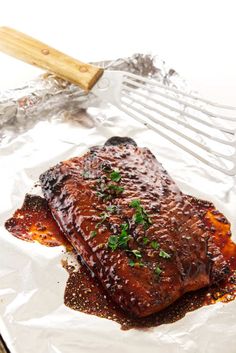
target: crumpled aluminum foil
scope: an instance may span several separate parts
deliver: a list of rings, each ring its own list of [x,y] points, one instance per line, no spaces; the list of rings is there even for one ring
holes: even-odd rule
[[[76,119],[81,111],[96,103],[96,99],[90,94],[86,94],[77,86],[61,79],[52,74],[46,74],[41,77],[31,82],[20,88],[6,91],[0,91],[0,144],[7,143],[18,134],[30,129],[37,122],[41,120],[51,119],[57,115],[57,119],[59,118]],[[165,63],[154,56],[141,54],[136,54],[131,57],[123,59],[118,59],[114,61],[106,61],[95,63],[97,65],[104,68],[127,71],[143,76],[147,77],[151,76],[164,84],[173,86],[186,87],[185,83],[174,70],[166,67]]]
[[[124,116],[115,108],[96,100],[90,95],[86,95],[77,87],[48,74],[43,78],[39,78],[20,88],[1,92],[0,97],[0,156],[0,182],[1,186],[0,217],[1,222],[0,243],[0,331],[9,348],[12,353],[69,353],[76,352],[87,353],[92,352],[103,353],[108,350],[112,353],[124,352],[149,353],[155,352],[170,353],[184,352],[199,353],[220,353],[226,349],[228,353],[235,353],[236,341],[236,325],[235,321],[236,301],[226,304],[220,303],[202,308],[186,315],[186,317],[174,323],[143,331],[137,330],[121,331],[117,323],[74,311],[64,306],[63,297],[67,274],[60,264],[63,254],[63,248],[47,248],[38,244],[26,243],[11,236],[4,228],[4,223],[22,203],[26,192],[31,190],[41,173],[51,166],[70,157],[83,154],[90,146],[102,144],[113,135],[125,135],[134,138],[139,146],[147,146],[164,165],[183,192],[214,202],[232,223],[233,236],[235,240],[236,214],[236,188],[235,179],[211,170],[185,153],[170,146],[170,143],[142,125]],[[183,79],[172,69],[168,68],[162,60],[148,55],[137,54],[129,58],[99,63],[103,67],[128,71],[155,78],[166,85],[170,85],[189,91]]]

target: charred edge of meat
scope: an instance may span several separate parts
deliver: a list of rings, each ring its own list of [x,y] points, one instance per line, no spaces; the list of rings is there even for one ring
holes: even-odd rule
[[[128,137],[124,137],[114,136],[110,138],[105,142],[104,146],[110,146],[123,145],[121,144],[125,145],[127,144],[132,145],[136,147],[137,145],[135,141],[132,138]]]

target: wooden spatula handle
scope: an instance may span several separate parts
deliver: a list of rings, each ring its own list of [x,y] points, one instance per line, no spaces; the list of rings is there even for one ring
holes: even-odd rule
[[[103,69],[98,67],[81,62],[65,54],[56,50],[41,42],[13,29],[6,27],[0,27],[0,51],[33,65],[47,70],[57,75],[62,78],[79,85],[79,86],[85,90],[90,90],[96,82],[103,72]]]

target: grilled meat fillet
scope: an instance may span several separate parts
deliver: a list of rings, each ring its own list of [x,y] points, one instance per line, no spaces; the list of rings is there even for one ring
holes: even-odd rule
[[[224,278],[228,271],[228,266],[203,219],[204,211],[197,207],[190,197],[182,193],[148,148],[138,148],[132,139],[111,138],[104,146],[93,147],[83,156],[70,159],[59,164],[42,174],[40,178],[44,195],[55,219],[75,249],[98,278],[113,300],[124,310],[137,317],[143,317],[159,311],[168,306],[185,293],[210,285]]]

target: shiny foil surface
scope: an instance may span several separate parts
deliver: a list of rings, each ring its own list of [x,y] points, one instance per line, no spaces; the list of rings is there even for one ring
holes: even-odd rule
[[[227,176],[210,168],[176,147],[160,136],[110,105],[101,102],[91,94],[85,95],[78,87],[61,80],[49,73],[16,89],[0,92],[0,168],[1,192],[0,211],[1,215],[0,248],[0,331],[9,348],[12,353],[52,353],[93,352],[102,353],[108,350],[112,353],[121,352],[162,352],[221,353],[227,349],[227,353],[235,353],[236,341],[236,301],[225,304],[220,302],[210,306],[203,307],[187,315],[177,322],[150,329],[122,331],[116,322],[71,310],[65,306],[63,300],[65,285],[68,275],[60,263],[65,257],[64,247],[47,248],[37,243],[27,243],[13,237],[4,229],[4,223],[23,202],[25,194],[39,192],[34,186],[37,182],[40,174],[50,167],[63,160],[85,153],[89,147],[102,144],[110,137],[116,135],[132,137],[138,145],[148,147],[164,166],[183,192],[212,202],[231,222],[234,242],[236,238],[236,193],[235,178]],[[131,57],[97,63],[101,66],[119,70],[123,70],[154,78],[167,85],[190,91],[183,79],[160,59],[149,55],[136,54]]]

